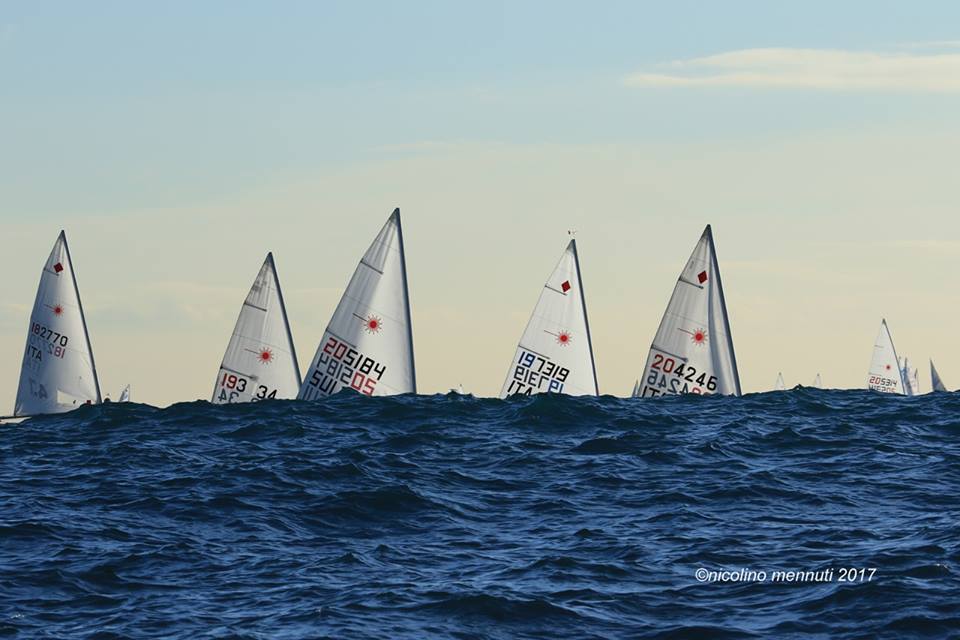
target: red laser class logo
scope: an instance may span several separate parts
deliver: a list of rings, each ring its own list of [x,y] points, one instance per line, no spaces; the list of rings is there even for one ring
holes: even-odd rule
[[[267,348],[262,348],[259,353],[259,362],[262,364],[267,364],[271,363],[274,359],[274,355],[271,349]]]
[[[565,330],[561,330],[556,336],[556,342],[562,346],[567,346],[571,342],[572,338],[569,332]]]
[[[681,331],[690,335],[691,341],[694,345],[703,346],[708,340],[708,335],[706,329],[699,328],[694,331],[690,331],[685,329],[678,329]]]
[[[364,321],[364,327],[367,332],[373,334],[379,333],[382,328],[382,319],[374,315],[368,315]]]
[[[53,310],[54,315],[58,316],[62,315],[64,310],[61,304],[58,303],[52,307],[52,312]]]

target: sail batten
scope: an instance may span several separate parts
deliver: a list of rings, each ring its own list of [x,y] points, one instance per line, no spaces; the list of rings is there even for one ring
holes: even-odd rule
[[[636,396],[649,397],[690,393],[707,394],[741,395],[741,388],[718,260],[711,227],[707,225],[678,279],[650,348]]]
[[[298,362],[274,259],[272,253],[268,253],[245,299],[217,374],[211,400],[215,404],[251,402],[273,399],[291,399],[296,397],[301,381]]]
[[[322,337],[298,394],[299,399],[314,400],[348,389],[372,396],[417,393],[411,315],[400,209],[395,209],[360,260]]]
[[[17,417],[69,411],[83,404],[99,403],[103,400],[76,277],[65,233],[61,231],[42,270],[38,289],[30,319],[14,413]]]
[[[522,394],[556,393],[570,395],[600,395],[576,241],[571,239],[543,287],[535,307],[520,339],[501,391],[500,397]]]

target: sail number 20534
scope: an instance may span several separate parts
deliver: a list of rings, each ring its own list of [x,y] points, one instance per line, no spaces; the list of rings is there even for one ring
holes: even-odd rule
[[[696,394],[708,394],[717,390],[717,377],[707,372],[698,370],[694,365],[680,361],[668,355],[654,352],[653,361],[647,374],[641,396],[648,397],[662,395],[691,393]]]

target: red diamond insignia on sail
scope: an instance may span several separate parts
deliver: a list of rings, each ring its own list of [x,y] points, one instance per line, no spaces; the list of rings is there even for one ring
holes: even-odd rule
[[[698,275],[698,280],[700,284],[703,284],[708,278],[706,271],[701,271]]]
[[[564,281],[561,286],[563,292],[566,293],[571,287],[571,286],[569,281]]]
[[[53,267],[56,273],[58,273],[58,274],[63,271],[63,267],[61,263],[57,262]]]

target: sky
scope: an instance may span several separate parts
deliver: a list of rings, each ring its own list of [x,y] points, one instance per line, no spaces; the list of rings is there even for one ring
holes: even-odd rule
[[[948,386],[960,384],[960,342],[953,331],[960,304],[952,279],[960,258],[960,27],[960,4],[952,2],[393,2],[0,2],[0,266],[6,274],[0,306],[0,406],[13,406],[28,321],[42,266],[61,228],[67,231],[103,390],[114,397],[131,382],[135,400],[158,405],[209,397],[236,315],[267,251],[274,251],[302,368],[306,367],[357,261],[394,207],[402,208],[420,393],[442,392],[459,384],[478,395],[496,395],[541,287],[576,230],[601,392],[627,396],[638,374],[678,275],[706,224],[712,223],[744,392],[769,391],[781,370],[788,385],[811,382],[819,371],[826,387],[863,387],[880,319],[887,318],[897,350],[920,366],[922,389],[929,389],[928,358],[932,357]]]

